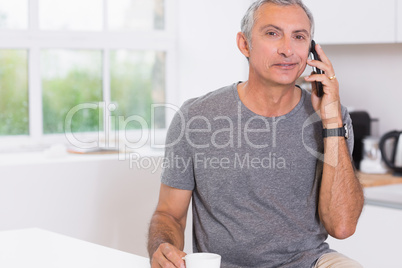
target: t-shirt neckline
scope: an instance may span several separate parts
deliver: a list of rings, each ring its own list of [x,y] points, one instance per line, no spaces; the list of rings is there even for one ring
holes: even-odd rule
[[[288,118],[292,116],[298,112],[303,105],[304,102],[306,97],[306,91],[301,88],[300,86],[296,85],[297,87],[301,89],[302,94],[300,99],[298,103],[291,111],[286,114],[282,115],[278,117],[268,117],[261,115],[257,114],[249,109],[241,100],[237,89],[238,85],[244,81],[239,81],[235,83],[232,86],[233,93],[237,102],[241,104],[242,110],[248,111],[247,112],[254,116],[258,116],[266,118],[284,118],[282,119]]]

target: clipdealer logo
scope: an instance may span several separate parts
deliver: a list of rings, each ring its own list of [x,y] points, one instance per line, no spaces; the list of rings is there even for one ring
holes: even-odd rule
[[[242,116],[242,103],[238,100],[237,115],[231,117],[219,115],[212,118],[199,115],[186,119],[179,107],[171,104],[151,104],[151,125],[149,126],[145,119],[137,114],[128,117],[120,116],[115,118],[105,111],[112,112],[117,108],[113,103],[107,106],[104,102],[98,103],[86,103],[77,105],[70,110],[65,119],[65,135],[70,144],[78,148],[89,149],[103,147],[111,147],[119,151],[119,160],[126,160],[127,155],[126,151],[135,150],[145,146],[158,149],[172,147],[183,141],[189,146],[195,149],[209,149],[207,150],[230,148],[236,149],[245,146],[252,149],[273,148],[277,147],[277,127],[281,120],[286,120],[286,116],[268,118],[256,115],[245,120]],[[282,168],[287,166],[284,158],[273,153],[261,158],[256,159],[247,154],[243,155],[239,154],[228,157],[212,158],[207,156],[195,159],[194,164],[210,168],[226,168],[230,167],[253,168],[259,167],[264,168]],[[72,119],[77,112],[86,109],[99,109],[99,120],[105,118],[105,130],[98,132],[98,136],[90,140],[81,140],[71,131]],[[180,128],[175,139],[163,144],[157,144],[155,138],[155,112],[156,108],[171,109],[176,112],[175,119],[181,121],[176,125]],[[180,156],[166,157],[156,160],[135,154],[130,154],[130,167],[152,168],[154,173],[157,167],[168,167],[189,169],[189,159],[179,159]],[[326,158],[322,152],[308,146],[305,139],[305,129],[312,124],[322,121],[319,110],[307,118],[303,124],[301,131],[301,135],[304,148],[312,155],[318,159],[332,166],[336,166],[338,162],[337,156]],[[127,134],[127,125],[133,121],[142,126],[136,133],[136,139],[130,138]],[[259,143],[251,138],[263,135],[270,135],[269,143]],[[333,108],[339,103],[331,103],[324,112],[337,110]],[[117,123],[117,131],[111,131],[109,127],[112,121]],[[198,135],[204,135],[202,142],[194,139]],[[335,118],[338,114],[331,114]],[[256,129],[256,125],[261,126]]]
[[[269,120],[265,117],[257,115],[250,118],[243,125],[242,110],[242,104],[239,100],[237,107],[237,115],[233,118],[226,116],[216,116],[212,118],[198,115],[192,117],[187,120],[179,107],[169,104],[151,104],[151,125],[149,126],[145,119],[138,115],[132,115],[128,117],[120,116],[116,117],[108,114],[116,109],[116,105],[112,104],[107,105],[103,102],[97,103],[88,103],[80,104],[72,108],[68,113],[65,120],[65,135],[70,144],[78,148],[85,149],[92,149],[102,147],[110,147],[115,148],[122,152],[139,149],[145,146],[149,146],[155,149],[163,149],[168,147],[172,147],[184,140],[189,146],[196,149],[213,148],[219,149],[228,148],[240,148],[245,145],[257,149],[265,148],[271,146],[275,149],[277,139],[276,135],[277,129],[277,124],[286,117],[274,117]],[[104,130],[99,130],[98,136],[88,140],[81,140],[72,132],[72,121],[75,114],[82,110],[86,109],[99,110],[99,126],[103,125],[103,118],[105,118],[105,125]],[[179,133],[175,139],[165,144],[156,144],[155,111],[158,108],[171,109],[175,111],[180,125]],[[253,142],[250,136],[255,134],[264,135],[271,135],[271,144],[264,143],[260,144]],[[136,132],[136,139],[130,138],[127,131],[127,125],[134,122],[138,124],[142,127]],[[208,135],[209,139],[204,142],[206,143],[198,144],[192,137],[195,135]],[[116,122],[115,128],[120,131],[114,131],[110,130],[111,122]],[[125,153],[119,154],[119,160],[125,160]],[[252,128],[253,124],[258,124],[264,126],[260,128]],[[217,141],[223,136],[226,137],[224,142]]]
[[[223,169],[275,169],[279,170],[287,168],[285,157],[278,157],[276,153],[270,153],[266,156],[262,157],[254,157],[247,153],[243,154],[239,153],[235,153],[230,156],[220,157],[211,157],[204,153],[197,153],[192,157],[188,157],[186,158],[173,153],[169,154],[164,157],[152,157],[142,156],[138,153],[130,153],[129,160],[131,170],[132,169],[147,169],[151,170],[151,173],[155,173],[159,170],[166,168],[179,170],[180,173],[191,172],[191,169],[197,169],[201,168],[206,170],[208,169],[212,170]]]

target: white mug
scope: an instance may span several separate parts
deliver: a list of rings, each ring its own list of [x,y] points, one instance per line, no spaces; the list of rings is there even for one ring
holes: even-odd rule
[[[188,254],[184,257],[182,258],[185,260],[186,268],[220,268],[221,258],[221,256],[217,254],[211,253],[191,253],[193,254]]]

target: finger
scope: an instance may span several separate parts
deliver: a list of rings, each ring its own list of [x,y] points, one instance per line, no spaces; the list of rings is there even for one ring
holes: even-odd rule
[[[312,74],[312,75],[305,77],[305,80],[309,82],[315,82],[313,81],[319,82],[323,82],[327,80],[329,80],[329,78],[324,74]]]
[[[321,70],[330,77],[330,76],[334,76],[335,73],[333,69],[332,65],[329,65],[321,61],[316,60],[312,60],[308,59],[307,62],[308,65],[314,67],[319,68]]]
[[[315,82],[316,81],[310,81],[311,83],[312,88],[311,92],[316,94],[317,90],[316,86],[317,86]],[[310,76],[316,74],[314,71],[312,72],[311,72]],[[308,81],[306,76],[305,79],[307,81]]]
[[[167,268],[176,268],[176,266],[167,259],[166,258],[159,249],[153,256],[152,260],[151,261],[151,267],[154,268],[158,268],[162,267]]]
[[[324,51],[320,45],[318,43],[316,46],[316,50],[319,55],[320,59],[322,62],[323,63],[327,65],[328,66],[323,67],[323,69],[328,76],[331,77],[335,76],[335,72],[332,64],[330,60],[326,55]]]
[[[317,111],[319,110],[320,104],[322,100],[322,97],[319,97],[317,94],[317,90],[315,89],[314,88],[311,94],[311,100],[314,110]],[[315,84],[314,82],[313,85]]]
[[[326,55],[324,51],[320,45],[316,43],[316,47],[315,47],[318,54],[320,60],[318,60],[310,61],[309,65],[316,67],[322,70],[330,76],[334,76],[335,73],[331,62],[329,58]]]
[[[305,80],[309,82],[311,82],[315,81],[323,83],[324,86],[332,86],[336,84],[337,82],[338,81],[334,78],[335,79],[331,79],[325,74],[315,74],[305,77]]]
[[[316,44],[316,50],[318,55],[320,59],[323,63],[328,64],[332,66],[331,62],[320,45],[318,44]]]
[[[315,75],[311,75],[305,78],[306,81],[311,82],[312,82],[313,86],[313,88],[315,87],[315,83],[313,82],[321,82],[323,85],[324,94],[339,94],[338,92],[339,88],[339,84],[338,84],[337,80],[331,80],[324,74],[313,74]]]
[[[158,267],[169,268],[178,268],[175,265],[166,259],[165,258],[164,259],[160,259],[156,260],[158,261],[157,266],[154,266],[158,268],[160,268]],[[152,266],[152,268],[155,267],[153,266]]]
[[[316,72],[313,71],[308,77],[305,77],[305,80],[311,83],[311,91],[312,99],[314,95],[315,97],[319,98],[318,95],[318,90],[316,81],[312,80],[309,79],[311,78],[309,77],[313,75],[316,75]]]
[[[317,82],[313,81],[315,82],[312,82],[312,88],[311,95],[314,96],[318,97],[318,95]]]
[[[323,86],[324,94],[332,99],[338,99],[339,97],[339,84],[337,80],[335,79],[331,80],[324,74],[318,74],[320,75],[314,74],[316,75],[311,75],[305,79],[306,81],[311,82],[321,82]]]
[[[162,244],[161,247],[161,251],[162,253],[165,257],[168,260],[176,267],[180,268],[184,268],[184,260],[182,259],[186,254],[178,249],[172,245],[168,244]]]

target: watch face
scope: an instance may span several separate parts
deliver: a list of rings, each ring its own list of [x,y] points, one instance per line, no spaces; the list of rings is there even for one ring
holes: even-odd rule
[[[344,127],[345,131],[345,138],[348,139],[349,137],[349,131],[347,126],[345,123]]]

